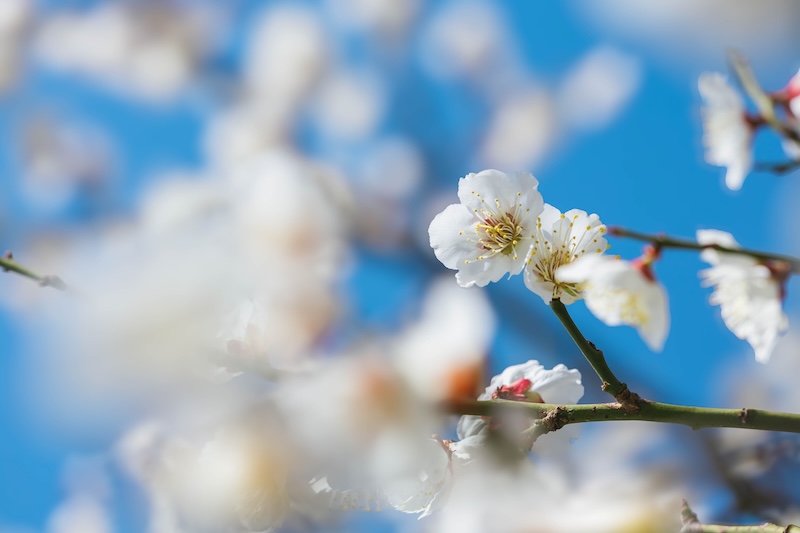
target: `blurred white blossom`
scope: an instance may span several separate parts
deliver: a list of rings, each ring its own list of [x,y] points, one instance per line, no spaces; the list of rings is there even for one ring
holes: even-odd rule
[[[725,77],[718,73],[704,73],[699,77],[698,86],[705,105],[702,110],[704,134],[703,140],[706,150],[705,158],[708,163],[727,168],[725,181],[730,190],[739,190],[752,165],[752,141],[753,129],[748,121],[742,98],[727,82]]]
[[[149,100],[161,101],[173,97],[189,83],[198,65],[211,51],[216,40],[215,32],[221,28],[222,17],[207,4],[199,4],[190,9],[180,8],[169,4],[110,2],[83,10],[62,11],[47,17],[36,35],[35,50],[38,58],[47,65],[64,71],[87,75],[121,92]]]
[[[564,77],[557,92],[559,115],[568,125],[577,129],[594,130],[600,129],[611,123],[621,112],[637,91],[641,80],[641,66],[635,58],[608,46],[600,46],[588,52]]]
[[[283,107],[291,109],[296,107],[314,86],[325,69],[329,58],[328,40],[322,20],[318,12],[309,7],[298,4],[280,3],[266,7],[256,17],[251,30],[244,57],[243,75],[245,88],[250,97],[274,102]]]
[[[757,361],[767,363],[780,337],[788,328],[788,320],[782,309],[783,294],[782,281],[777,273],[771,271],[769,267],[756,259],[745,255],[726,253],[711,249],[702,250],[701,258],[713,266],[700,273],[706,285],[715,288],[709,300],[712,305],[719,305],[724,324],[739,338],[745,340],[753,347]],[[697,230],[697,240],[700,245],[716,244],[735,249],[740,247],[731,234],[716,230]]]
[[[483,366],[495,332],[496,320],[490,303],[483,291],[467,291],[452,283],[451,278],[435,280],[427,292],[420,317],[412,326],[401,332],[396,341],[397,364],[400,371],[406,378],[417,395],[432,401],[472,397],[482,382]]]
[[[481,161],[490,166],[518,168],[534,166],[539,163],[554,145],[560,135],[562,125],[559,123],[553,99],[547,92],[540,88],[535,87],[502,96],[495,107],[480,149]]]

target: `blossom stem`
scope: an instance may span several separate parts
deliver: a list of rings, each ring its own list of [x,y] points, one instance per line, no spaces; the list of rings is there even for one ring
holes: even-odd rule
[[[772,97],[765,92],[761,87],[749,64],[741,54],[736,51],[731,51],[729,54],[730,63],[731,67],[744,90],[752,100],[759,112],[762,120],[780,134],[796,142],[800,143],[800,134],[794,129],[782,123],[775,111],[775,103]]]
[[[768,523],[758,525],[740,526],[720,525],[702,524],[696,515],[685,500],[682,502],[681,517],[682,528],[679,533],[800,533],[800,527],[793,525],[786,526],[786,527]]]
[[[626,385],[619,380],[613,373],[606,362],[603,352],[595,347],[592,343],[585,338],[570,316],[564,304],[558,299],[553,299],[549,305],[562,324],[601,380],[603,390],[612,395],[620,403],[629,403],[631,394]]]
[[[654,402],[637,398],[634,409],[620,403],[561,405],[523,402],[510,400],[462,400],[450,402],[444,405],[445,410],[455,414],[485,416],[497,415],[505,411],[527,412],[541,420],[546,432],[555,431],[566,425],[580,423],[634,420],[685,425],[693,429],[725,427],[794,433],[800,434],[800,414],[747,408],[739,409],[695,407]]]
[[[14,260],[13,256],[9,251],[4,256],[0,257],[0,268],[4,271],[10,271],[38,282],[43,287],[48,286],[63,291],[67,290],[67,285],[57,276],[45,275],[41,275],[21,265]]]
[[[685,249],[690,250],[699,250],[712,249],[722,252],[749,256],[759,260],[782,262],[788,265],[793,273],[800,273],[800,259],[794,257],[743,248],[729,248],[715,243],[701,244],[695,241],[675,238],[664,235],[656,235],[637,232],[620,227],[610,227],[608,233],[611,235],[628,238],[641,241],[649,242],[658,247],[663,248]]]

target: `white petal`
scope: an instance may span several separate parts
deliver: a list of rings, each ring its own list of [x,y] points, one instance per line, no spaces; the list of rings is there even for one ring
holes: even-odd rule
[[[452,269],[459,269],[463,267],[465,261],[475,259],[476,253],[476,243],[467,240],[475,235],[474,228],[476,221],[475,217],[461,204],[451,204],[434,218],[429,227],[430,244],[437,258],[446,267]]]

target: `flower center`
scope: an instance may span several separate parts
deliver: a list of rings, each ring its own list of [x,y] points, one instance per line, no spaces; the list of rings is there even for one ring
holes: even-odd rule
[[[536,275],[545,282],[551,283],[555,286],[554,293],[554,297],[558,297],[561,291],[565,292],[573,297],[577,297],[580,292],[579,284],[572,282],[564,282],[557,279],[555,274],[558,268],[573,261],[577,256],[566,250],[550,250],[550,244],[546,243],[548,253],[540,254],[536,263],[532,264],[531,268]]]
[[[505,213],[501,215],[495,215],[485,219],[483,223],[477,224],[476,229],[478,236],[478,243],[482,249],[486,250],[488,256],[492,256],[498,254],[508,255],[513,255],[513,259],[517,260],[516,248],[521,238],[522,228],[515,220],[514,214],[509,213]],[[478,260],[483,260],[486,256],[482,255],[477,257]]]

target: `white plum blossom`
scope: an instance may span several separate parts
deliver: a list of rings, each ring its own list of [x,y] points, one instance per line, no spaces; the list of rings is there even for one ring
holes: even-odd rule
[[[706,286],[711,286],[715,289],[710,298],[710,304],[719,305],[724,324],[739,338],[745,340],[753,347],[757,362],[767,363],[780,336],[785,333],[788,327],[788,320],[782,309],[782,287],[780,275],[758,260],[750,256],[722,252],[712,249],[704,249],[700,257],[713,266],[700,273]],[[716,244],[731,248],[740,248],[731,234],[716,230],[698,230],[697,235],[698,242],[703,245]]]
[[[561,363],[549,370],[535,360],[530,360],[524,363],[510,366],[500,374],[493,377],[483,393],[479,396],[477,400],[504,399],[537,403],[576,404],[584,394],[580,371],[574,369],[569,369]],[[478,416],[467,415],[461,417],[456,428],[459,439],[467,439],[477,435],[489,427],[489,422]]]
[[[702,114],[704,133],[703,141],[706,149],[705,159],[709,164],[727,167],[726,180],[727,187],[732,190],[740,189],[752,165],[752,144],[753,128],[748,118],[742,98],[727,82],[725,76],[719,73],[702,73],[698,81],[699,90],[704,102]]]
[[[427,439],[424,447],[417,448],[414,460],[414,468],[407,469],[402,476],[397,476],[383,489],[389,504],[395,509],[406,513],[419,514],[420,519],[430,515],[434,511],[442,506],[451,486],[453,470],[451,462],[451,455],[449,447],[439,439]]]
[[[635,327],[646,344],[654,351],[661,351],[669,329],[669,312],[666,291],[653,277],[648,263],[640,261],[627,262],[614,257],[591,254],[560,268],[557,273],[559,281],[580,284],[588,309],[599,319],[608,325],[615,326],[623,324]]]
[[[435,217],[429,228],[430,242],[436,256],[447,268],[457,270],[456,279],[461,287],[483,286],[501,279],[505,274],[516,275],[523,270],[532,246],[537,218],[543,209],[543,199],[537,189],[538,181],[530,173],[522,172],[508,174],[490,168],[476,174],[472,173],[459,180],[458,194],[461,204],[450,205]]]
[[[603,235],[606,231],[606,226],[602,224],[596,214],[587,215],[585,211],[574,209],[562,214],[559,210],[549,204],[545,204],[542,213],[538,218],[532,251],[524,276],[526,286],[549,304],[553,298],[559,298],[564,304],[570,304],[582,297],[579,287],[574,283],[564,282],[556,279],[556,272],[560,267],[573,261],[587,253],[601,254],[609,247]]]

